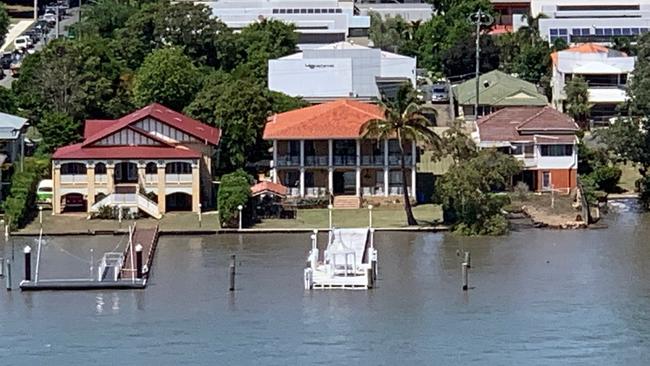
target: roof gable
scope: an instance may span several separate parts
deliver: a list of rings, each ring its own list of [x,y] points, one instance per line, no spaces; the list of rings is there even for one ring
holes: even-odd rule
[[[548,104],[547,98],[537,91],[537,87],[533,84],[524,80],[520,79],[497,70],[494,70],[479,76],[479,100],[481,105],[514,106],[543,106]],[[465,105],[475,104],[476,97],[476,78],[473,78],[453,87],[453,91],[459,105]],[[528,97],[521,99],[511,97],[522,93]]]
[[[150,117],[193,136],[201,141],[215,145],[219,143],[220,133],[219,129],[204,124],[198,121],[158,104],[154,103],[110,123],[107,121],[93,120],[89,121],[89,131],[85,131],[86,139],[83,143],[83,146],[88,146],[111,134],[116,132],[148,117]],[[107,127],[99,129],[100,123],[106,123]]]

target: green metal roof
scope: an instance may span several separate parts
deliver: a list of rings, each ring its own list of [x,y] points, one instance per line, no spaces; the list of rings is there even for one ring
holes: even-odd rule
[[[543,106],[548,104],[548,99],[537,91],[537,87],[533,84],[502,72],[498,70],[493,70],[480,76],[479,94],[480,93],[479,101],[481,105],[500,106]],[[454,86],[453,91],[455,97],[459,105],[473,105],[475,101],[476,78],[473,78],[458,85]]]

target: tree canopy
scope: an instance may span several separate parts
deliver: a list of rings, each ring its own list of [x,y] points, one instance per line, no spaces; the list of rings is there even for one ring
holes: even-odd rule
[[[586,128],[588,124],[588,120],[592,106],[589,102],[589,97],[588,84],[583,77],[578,76],[571,79],[565,86],[567,112],[578,124],[584,128]]]
[[[136,107],[142,107],[153,102],[157,102],[175,110],[181,110],[191,103],[201,84],[201,74],[188,56],[184,55],[180,48],[163,48],[154,51],[146,57],[142,65],[137,71],[134,78],[132,87],[133,101]]]
[[[4,3],[0,3],[0,45],[4,43],[4,40],[9,27],[10,21],[8,14],[6,10],[6,5],[5,7]]]

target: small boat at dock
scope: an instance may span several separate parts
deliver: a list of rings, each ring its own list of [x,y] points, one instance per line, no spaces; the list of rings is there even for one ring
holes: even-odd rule
[[[328,243],[321,258],[317,243],[317,230],[312,236],[312,247],[307,259],[308,265],[304,272],[304,283],[305,289],[369,289],[374,287],[377,275],[377,251],[374,246],[374,229],[370,228],[352,229],[338,229],[334,228],[329,232]]]

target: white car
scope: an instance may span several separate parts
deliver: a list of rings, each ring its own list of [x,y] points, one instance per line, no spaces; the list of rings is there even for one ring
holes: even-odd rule
[[[32,45],[32,42],[29,36],[20,36],[14,39],[14,47],[19,50],[21,49],[25,49]]]
[[[55,14],[46,14],[41,18],[51,24],[55,24],[57,22],[57,18]]]

